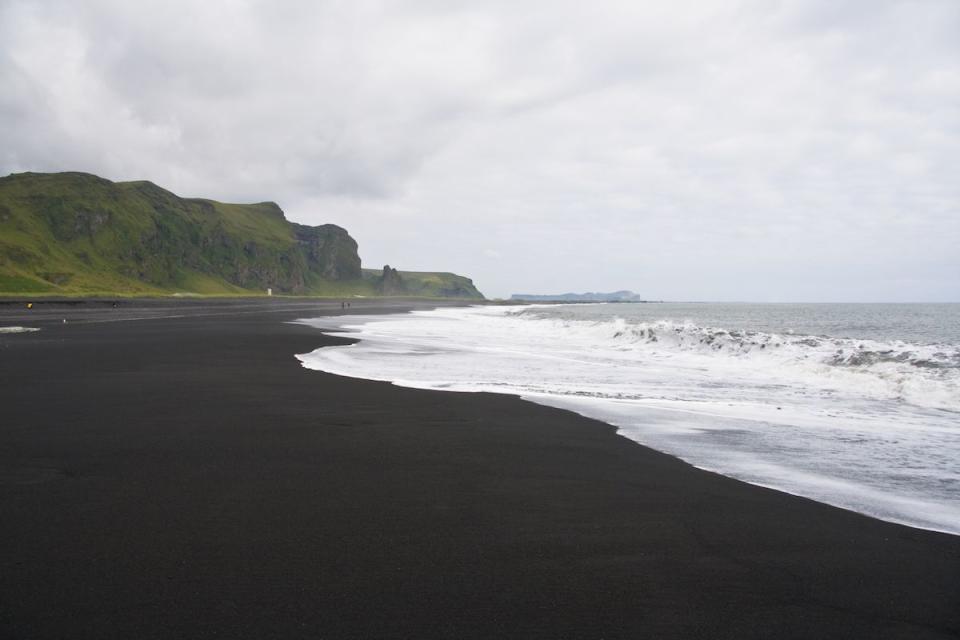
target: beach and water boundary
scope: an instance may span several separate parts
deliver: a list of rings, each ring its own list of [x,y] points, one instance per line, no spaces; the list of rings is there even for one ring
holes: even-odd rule
[[[618,434],[706,470],[902,524],[960,535],[960,333],[960,305],[872,304],[625,303],[603,304],[450,307],[402,314],[305,319],[304,323],[360,342],[344,347],[325,347],[297,357],[310,369],[424,389],[501,393],[576,412],[618,427]]]
[[[0,306],[3,324],[41,328],[36,332],[0,335],[4,419],[0,434],[0,496],[3,515],[0,566],[0,633],[10,637],[954,637],[960,632],[960,538],[882,522],[709,473],[625,440],[603,423],[505,396],[421,391],[307,371],[292,356],[345,341],[286,320],[341,312],[339,303],[268,301],[183,301],[64,308],[40,305],[30,313]],[[352,304],[355,313],[398,312],[415,304],[371,300]]]

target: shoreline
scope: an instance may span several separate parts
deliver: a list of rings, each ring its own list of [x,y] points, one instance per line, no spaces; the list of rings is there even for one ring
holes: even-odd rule
[[[915,524],[904,520],[886,519],[873,514],[815,498],[791,490],[784,486],[771,483],[767,484],[757,481],[746,480],[729,473],[725,473],[718,469],[700,465],[679,455],[658,449],[652,445],[637,441],[622,433],[622,428],[614,423],[604,420],[600,421],[616,429],[619,436],[638,446],[644,447],[672,457],[699,470],[756,487],[775,491],[791,497],[799,498],[881,522],[923,531],[951,536],[960,540],[960,534],[949,530]],[[563,406],[559,403],[551,404],[547,402],[541,403],[527,399],[533,396],[517,396],[523,399],[538,405],[552,407],[571,412],[585,419],[599,420],[570,407]]]
[[[0,336],[0,378],[5,419],[0,427],[0,531],[0,631],[12,637],[411,637],[851,637],[954,637],[960,633],[960,538],[898,525],[708,472],[619,436],[611,425],[509,396],[425,391],[306,370],[293,355],[348,341],[292,322],[309,306],[316,315],[340,314],[339,302],[308,303],[240,312],[223,302],[215,314],[113,322],[136,309],[101,309],[61,327],[52,312],[38,332]],[[404,303],[366,300],[347,311],[360,314],[401,311]]]
[[[356,323],[304,318],[298,321],[333,336],[350,338],[362,344],[357,350],[339,350],[339,356],[324,357],[323,349],[297,356],[305,368],[362,380],[384,381],[404,388],[473,393],[483,391],[516,397],[535,404],[570,411],[582,417],[600,421],[616,429],[617,434],[631,442],[671,456],[699,469],[753,485],[808,499],[882,521],[928,531],[960,537],[960,514],[952,503],[937,503],[935,499],[921,494],[906,496],[843,475],[819,473],[808,468],[783,466],[782,461],[751,457],[753,463],[766,463],[784,473],[759,474],[746,467],[722,463],[724,451],[719,447],[705,453],[685,450],[643,435],[636,424],[657,424],[673,415],[710,416],[701,422],[715,424],[725,416],[684,406],[644,405],[641,399],[630,414],[601,406],[612,396],[601,393],[585,393],[581,387],[564,387],[562,391],[544,389],[527,391],[524,386],[530,381],[515,376],[516,372],[508,363],[502,371],[487,370],[482,364],[485,352],[518,349],[525,352],[526,346],[503,346],[494,334],[492,345],[481,338],[483,349],[476,353],[468,347],[461,348],[457,339],[447,342],[432,324],[412,332],[374,330],[370,335],[373,352],[386,341],[401,348],[417,350],[426,344],[434,345],[445,353],[449,349],[486,371],[486,375],[475,380],[461,375],[456,367],[446,376],[442,373],[446,365],[437,362],[440,373],[423,367],[423,360],[431,358],[429,353],[408,359],[405,355],[399,360],[413,364],[395,366],[388,348],[382,355],[386,360],[359,355],[368,336],[363,327],[346,330],[343,325]],[[467,309],[462,313],[485,316],[488,309]],[[918,466],[900,470],[923,475],[924,470]],[[846,491],[823,489],[831,486],[846,485]],[[484,335],[469,331],[468,342]],[[740,452],[740,459],[749,459],[752,451]],[[403,313],[397,313],[396,317],[403,327]],[[369,316],[358,324],[377,320]]]

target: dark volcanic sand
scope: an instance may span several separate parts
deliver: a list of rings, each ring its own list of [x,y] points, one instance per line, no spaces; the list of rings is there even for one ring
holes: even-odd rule
[[[0,336],[0,638],[368,638],[372,637],[715,638],[903,638],[956,637],[960,632],[960,538],[897,526],[704,472],[625,440],[601,423],[506,396],[417,391],[304,370],[293,355],[342,341],[282,320],[339,311],[339,305],[273,302],[203,302],[37,307],[28,315],[20,305],[0,305],[0,325],[44,326],[39,333]],[[191,317],[83,324],[81,320],[185,314]],[[353,304],[353,313],[390,306],[372,301]]]

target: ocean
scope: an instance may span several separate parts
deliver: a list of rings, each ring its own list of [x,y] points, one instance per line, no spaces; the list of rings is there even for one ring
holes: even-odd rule
[[[960,304],[796,304],[634,303],[460,307],[387,316],[352,316],[301,321],[336,334],[361,339],[356,345],[323,348],[298,357],[306,367],[344,376],[389,381],[401,386],[467,392],[483,391],[514,394],[537,403],[568,409],[615,425],[622,436],[680,458],[701,468],[901,524],[960,534]]]

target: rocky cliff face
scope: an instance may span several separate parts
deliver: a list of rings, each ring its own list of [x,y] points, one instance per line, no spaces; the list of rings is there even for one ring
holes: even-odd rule
[[[323,277],[332,280],[341,280],[358,279],[361,275],[361,262],[357,249],[357,244],[344,228],[331,224],[312,227],[294,223],[292,227],[301,251],[306,258],[308,267],[318,273]]]
[[[361,281],[361,263],[356,243],[344,229],[334,225],[308,226],[287,222],[281,209],[273,202],[239,206],[209,200],[181,198],[149,182],[114,183],[88,174],[68,173],[64,174],[17,174],[0,179],[0,291],[131,292],[193,290],[202,293],[227,293],[271,288],[275,291],[300,294],[319,293],[351,281]]]
[[[331,224],[310,226],[288,222],[278,204],[271,202],[242,205],[178,196],[147,181],[115,183],[89,174],[75,173],[46,174],[24,173],[0,178],[0,295],[21,294],[160,294],[179,293],[218,294],[283,293],[303,295],[412,295],[416,296],[482,298],[470,279],[447,272],[400,272],[387,266],[382,272],[362,269],[357,244],[345,229]]]

